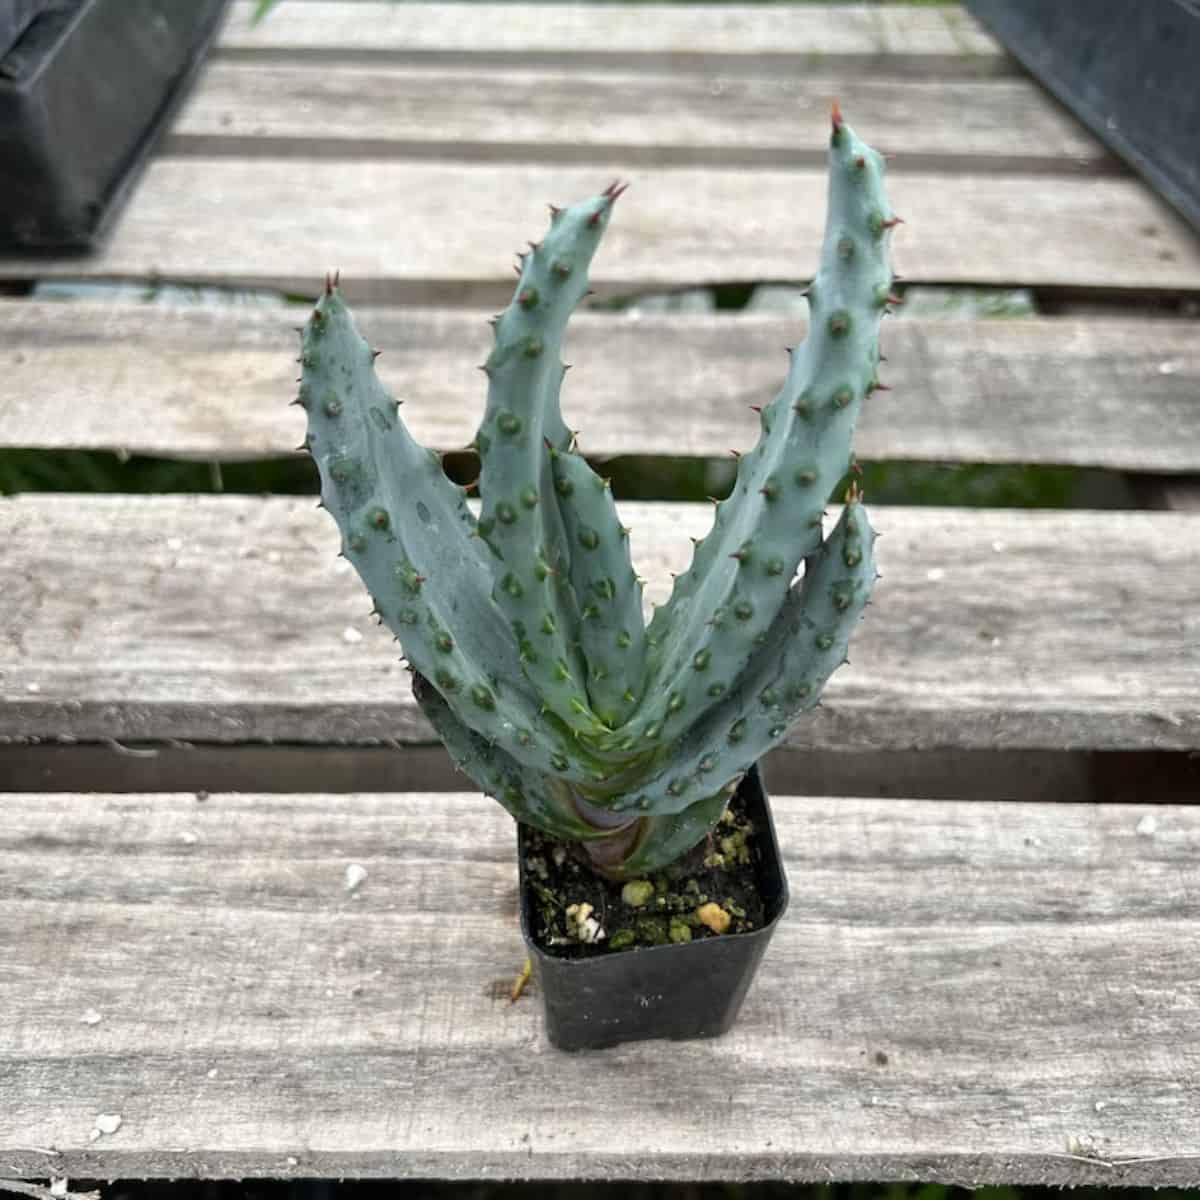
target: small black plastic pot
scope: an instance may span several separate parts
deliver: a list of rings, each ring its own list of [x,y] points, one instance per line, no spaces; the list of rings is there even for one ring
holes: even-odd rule
[[[606,1048],[624,1042],[655,1038],[681,1040],[720,1036],[730,1029],[787,902],[788,887],[771,814],[757,766],[744,777],[739,790],[746,813],[756,827],[757,881],[764,904],[764,924],[753,932],[698,939],[691,943],[629,949],[585,958],[558,958],[534,941],[535,914],[534,897],[525,874],[525,829],[519,828],[520,889],[522,930],[543,998],[547,1034],[554,1047],[569,1051]]]
[[[0,5],[0,57],[1,59],[40,14],[53,6],[53,0],[5,0]]]
[[[0,250],[27,251],[87,248],[103,230],[181,98],[220,22],[227,0],[0,0],[0,180]]]

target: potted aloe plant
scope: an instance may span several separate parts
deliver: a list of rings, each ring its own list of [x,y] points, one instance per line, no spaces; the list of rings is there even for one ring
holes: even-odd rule
[[[845,124],[834,105],[828,221],[819,270],[808,293],[811,323],[777,396],[762,408],[759,443],[740,459],[735,484],[666,601],[644,622],[642,590],[610,489],[578,452],[560,412],[560,347],[569,315],[588,291],[588,269],[623,189],[618,186],[552,214],[549,231],[522,257],[512,303],[495,319],[486,409],[474,443],[480,463],[478,512],[442,469],[440,456],[413,441],[374,369],[374,355],[331,279],[301,333],[302,378],[298,400],[309,420],[306,445],[320,470],[322,501],[342,531],[342,547],[407,656],[417,700],[459,767],[519,821],[525,930],[545,998],[551,1041],[571,1050],[649,1036],[704,1037],[729,1027],[786,897],[786,885],[755,763],[814,704],[845,651],[876,579],[873,532],[853,483],[833,529],[823,531],[825,504],[852,464],[851,438],[863,401],[879,387],[878,323],[892,300],[887,234],[896,223],[883,188],[883,159]]]

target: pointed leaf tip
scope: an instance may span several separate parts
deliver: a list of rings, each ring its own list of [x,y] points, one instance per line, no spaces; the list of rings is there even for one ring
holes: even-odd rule
[[[831,103],[831,119],[832,129],[834,133],[839,132],[844,123],[838,99],[834,97]]]

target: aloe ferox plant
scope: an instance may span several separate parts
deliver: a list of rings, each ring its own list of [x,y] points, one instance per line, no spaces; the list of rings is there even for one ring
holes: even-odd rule
[[[896,219],[885,196],[883,159],[846,125],[833,108],[827,224],[818,272],[808,291],[810,325],[775,399],[761,408],[758,444],[739,458],[735,482],[666,602],[644,621],[642,588],[608,484],[582,457],[560,411],[561,344],[569,316],[588,291],[588,269],[623,188],[617,185],[570,207],[554,208],[548,233],[521,257],[513,301],[494,321],[494,346],[485,362],[488,403],[473,444],[480,461],[478,513],[442,469],[440,456],[411,438],[333,279],[302,330],[300,404],[307,414],[306,446],[319,467],[322,501],[341,530],[342,550],[371,592],[377,616],[395,633],[412,672],[415,697],[460,769],[520,821],[584,845],[597,871],[617,880],[656,870],[682,855],[713,829],[743,773],[784,738],[794,719],[816,704],[824,684],[841,662],[876,578],[873,530],[853,483],[834,528],[823,534],[825,504],[852,464],[851,439],[863,402],[879,387],[878,324],[894,298],[887,243]]]

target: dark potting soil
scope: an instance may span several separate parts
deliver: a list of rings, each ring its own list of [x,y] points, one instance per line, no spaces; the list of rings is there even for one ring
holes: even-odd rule
[[[759,837],[738,792],[713,832],[683,857],[658,872],[631,881],[613,882],[594,874],[585,851],[576,843],[560,840],[528,827],[523,830],[524,871],[535,941],[547,954],[567,958],[592,957],[630,948],[680,943],[761,929],[764,919],[764,904],[758,882],[760,866]],[[729,920],[724,932],[717,932],[726,915]]]

